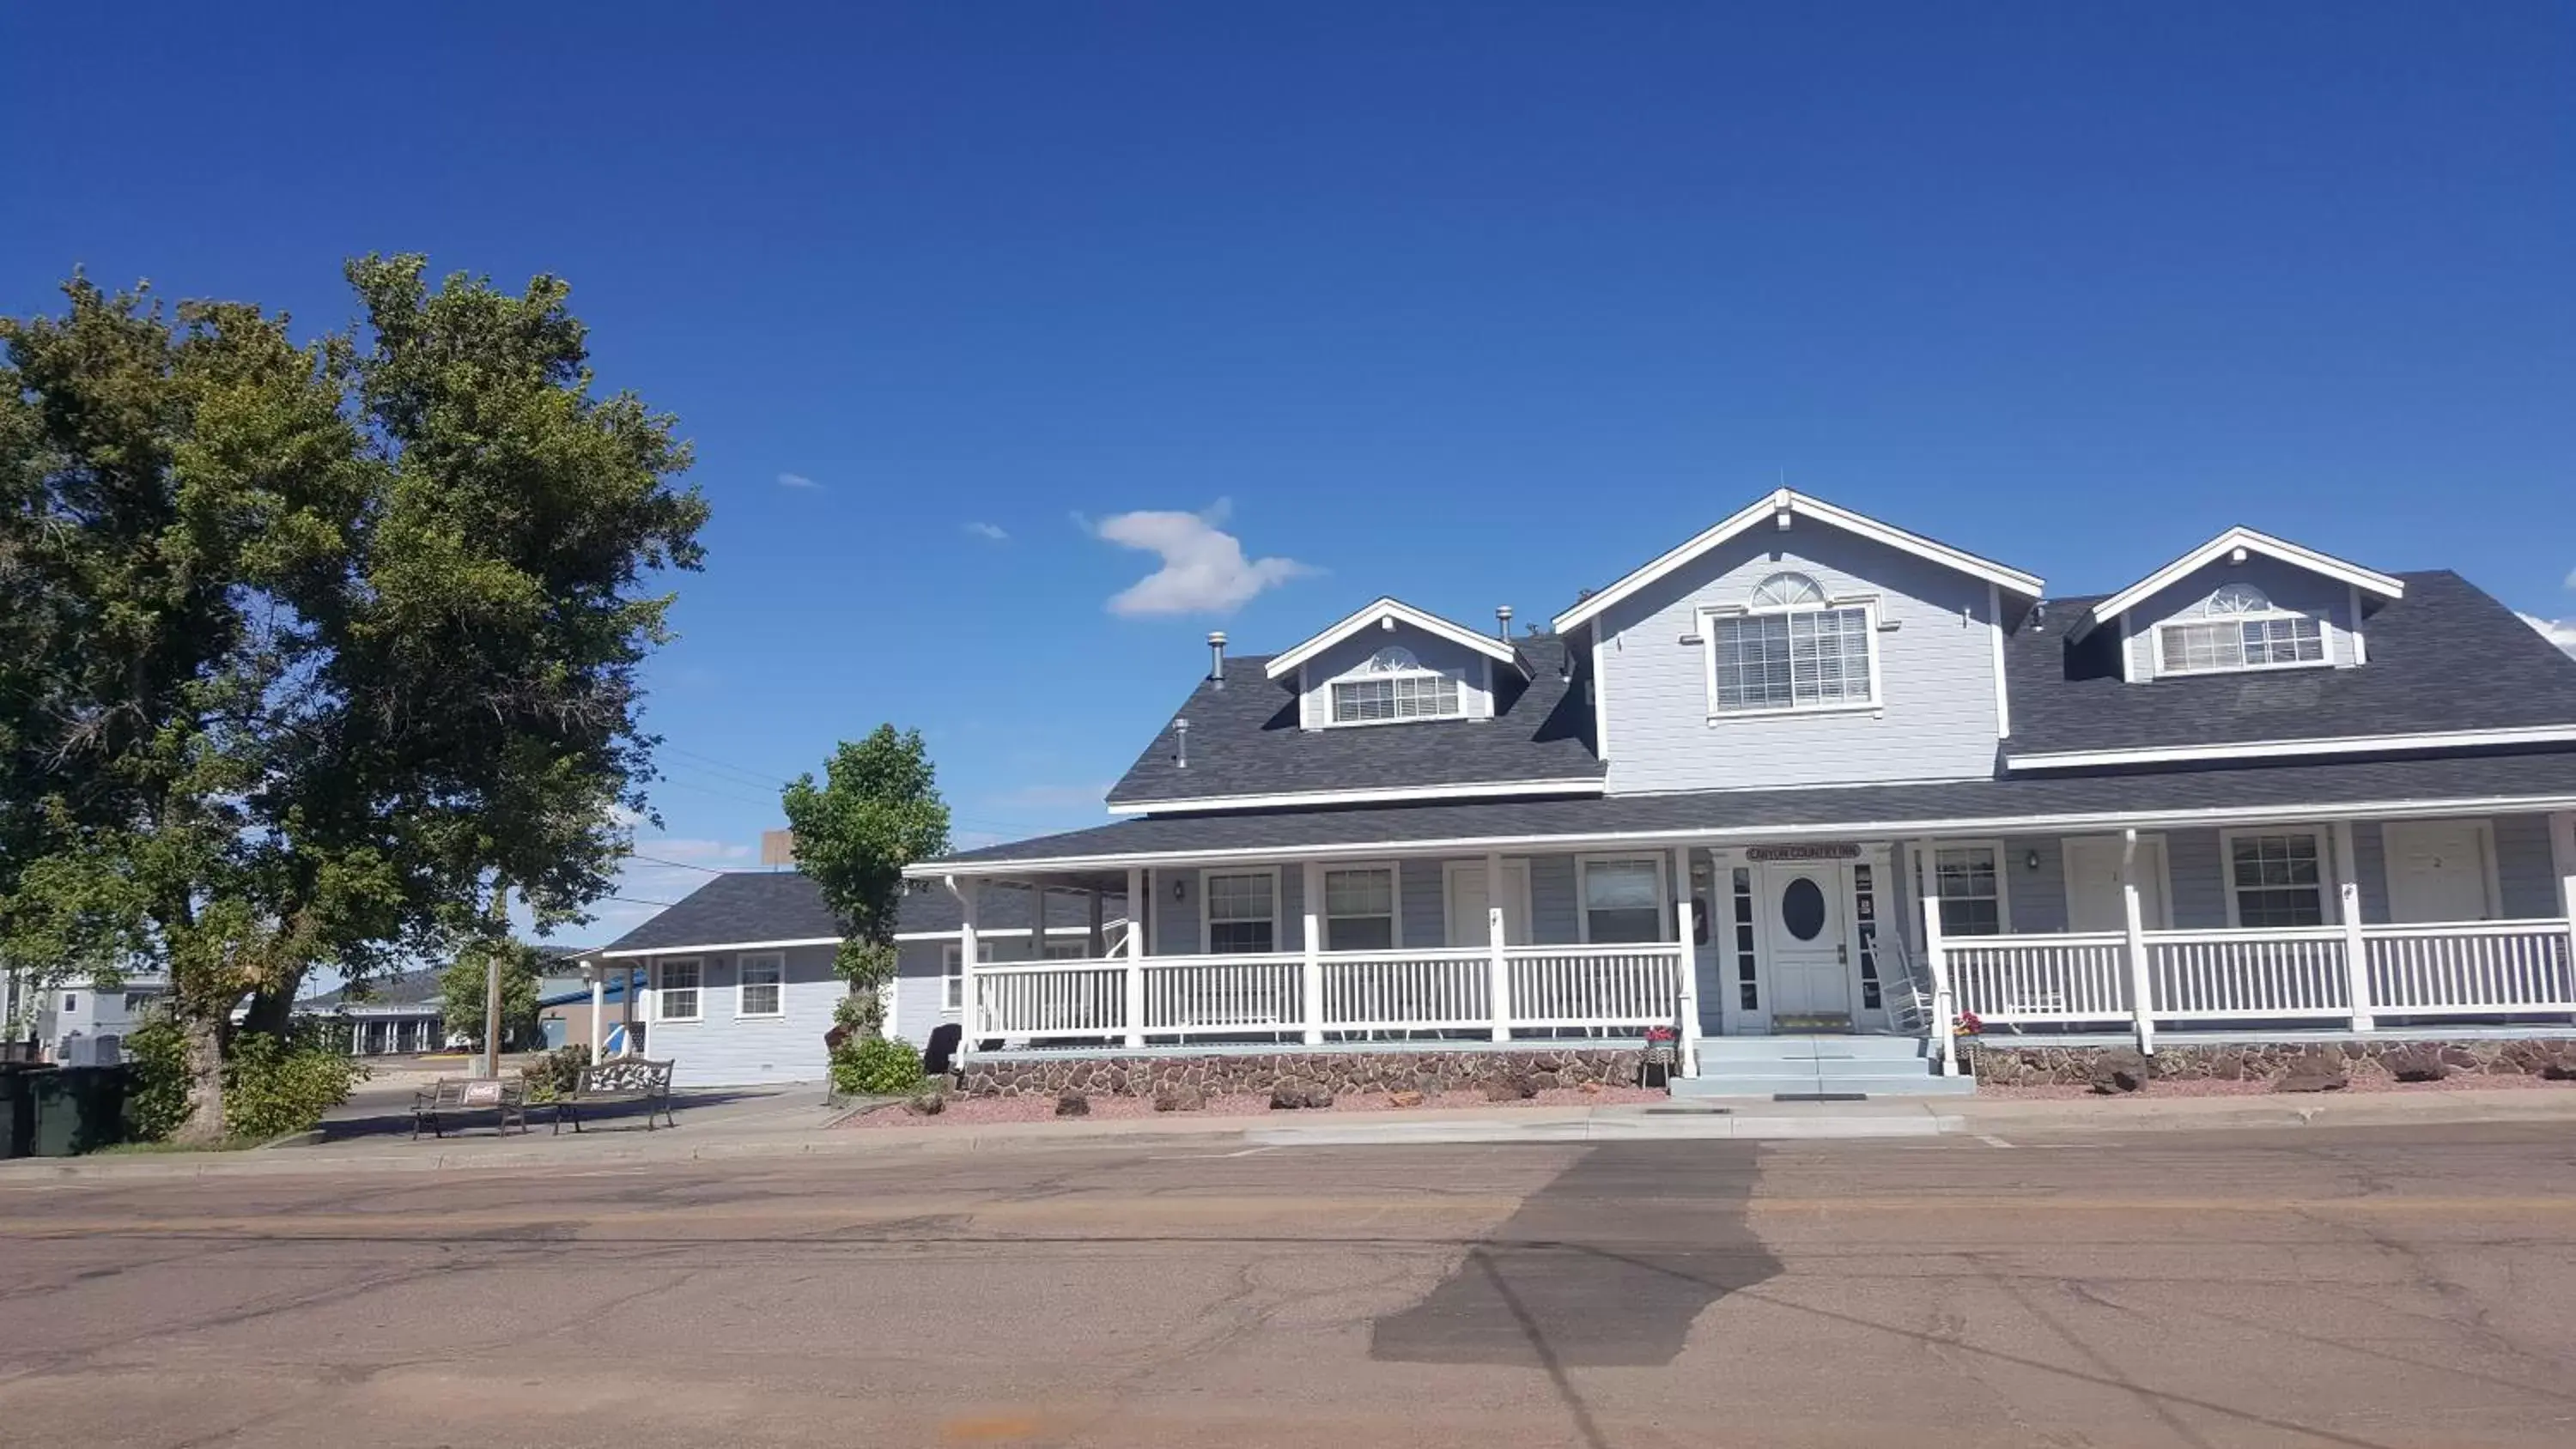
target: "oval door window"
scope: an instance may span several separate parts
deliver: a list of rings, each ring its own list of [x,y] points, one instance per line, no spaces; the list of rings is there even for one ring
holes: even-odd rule
[[[1802,877],[1793,880],[1785,887],[1781,899],[1781,916],[1783,925],[1799,941],[1813,941],[1824,927],[1826,916],[1826,902],[1821,887],[1811,878]]]

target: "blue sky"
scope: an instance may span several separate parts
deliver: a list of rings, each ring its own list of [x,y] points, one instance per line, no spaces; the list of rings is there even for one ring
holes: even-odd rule
[[[1504,602],[1537,621],[1782,481],[2043,574],[2065,594],[2116,587],[2230,523],[2249,523],[2384,569],[2453,566],[2537,619],[2576,619],[2576,11],[2558,2],[2066,5],[924,3],[847,6],[12,6],[0,20],[1,308],[40,309],[66,272],[287,307],[319,327],[347,315],[338,263],[366,249],[427,251],[438,268],[569,277],[603,378],[680,415],[713,509],[706,573],[677,580],[679,641],[649,671],[668,772],[639,862],[586,937],[606,938],[751,851],[784,779],[883,719],[926,731],[968,842],[1078,826],[1201,669],[1210,626],[1249,652],[1281,648],[1382,591],[1473,623]]]

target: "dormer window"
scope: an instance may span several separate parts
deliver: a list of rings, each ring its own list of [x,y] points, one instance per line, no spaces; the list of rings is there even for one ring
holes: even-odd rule
[[[1807,575],[1783,572],[1767,576],[1752,591],[1744,608],[1711,610],[1705,618],[1710,707],[1714,716],[1869,708],[1877,705],[1874,608],[1869,600],[1833,600]]]
[[[2200,607],[2198,619],[2166,623],[2157,627],[2159,672],[2167,675],[2241,671],[2327,663],[2323,625],[2315,616],[2277,608],[2263,591],[2249,584],[2231,583],[2215,591]]]
[[[1462,716],[1465,707],[1458,679],[1425,667],[1411,651],[1397,646],[1379,650],[1351,677],[1334,681],[1331,686],[1332,723],[1357,724]]]

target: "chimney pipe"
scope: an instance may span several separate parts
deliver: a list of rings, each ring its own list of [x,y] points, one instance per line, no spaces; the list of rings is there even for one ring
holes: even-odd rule
[[[1513,616],[1513,608],[1508,605],[1497,606],[1496,613],[1499,637],[1507,643],[1511,637],[1511,623]]]
[[[1227,637],[1223,631],[1212,631],[1206,638],[1211,651],[1210,679],[1218,690],[1224,689],[1224,668]]]
[[[1188,768],[1187,745],[1189,723],[1186,718],[1177,718],[1174,723],[1176,746],[1176,768],[1184,769]]]

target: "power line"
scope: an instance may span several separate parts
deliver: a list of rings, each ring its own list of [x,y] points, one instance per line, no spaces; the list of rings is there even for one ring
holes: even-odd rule
[[[632,898],[612,895],[600,898],[606,900],[629,904],[634,904],[667,908],[677,905],[677,902],[661,901]]]
[[[659,748],[669,753],[690,759],[711,767],[745,777],[745,782],[782,788],[788,783],[785,779],[770,775],[763,771],[741,766],[696,752],[665,745]]]
[[[720,868],[710,867],[693,863],[670,860],[638,853],[630,853],[626,859],[646,862],[664,866],[697,870],[713,874],[727,873]]]

